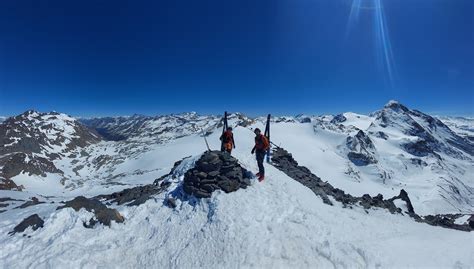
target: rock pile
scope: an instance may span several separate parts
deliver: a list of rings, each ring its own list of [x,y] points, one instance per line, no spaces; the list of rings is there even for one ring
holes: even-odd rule
[[[193,195],[199,198],[209,198],[215,190],[222,190],[227,193],[234,192],[241,188],[245,188],[250,185],[250,181],[248,177],[248,171],[241,167],[236,159],[226,152],[215,151],[211,151],[203,154],[201,158],[196,163],[194,168],[187,171],[184,177],[184,192],[190,195]]]

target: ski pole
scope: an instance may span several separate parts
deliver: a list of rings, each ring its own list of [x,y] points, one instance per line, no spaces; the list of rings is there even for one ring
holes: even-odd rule
[[[203,128],[201,128],[201,131],[207,147],[208,151],[212,151],[211,150],[208,143],[206,136],[205,136]]]

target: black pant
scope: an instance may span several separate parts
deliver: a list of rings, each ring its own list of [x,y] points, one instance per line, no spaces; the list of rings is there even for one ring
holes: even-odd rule
[[[259,174],[260,176],[264,176],[265,172],[264,166],[263,164],[266,152],[261,150],[257,150],[256,153],[256,158],[259,170]]]

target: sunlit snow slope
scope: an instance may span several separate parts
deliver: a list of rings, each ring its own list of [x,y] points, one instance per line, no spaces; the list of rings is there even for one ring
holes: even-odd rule
[[[370,210],[366,212],[360,208],[351,209],[326,205],[308,189],[267,164],[267,179],[262,183],[254,182],[249,188],[228,194],[217,192],[209,199],[179,199],[177,208],[173,209],[163,206],[164,198],[178,188],[183,176],[178,177],[168,191],[137,207],[120,206],[116,208],[127,218],[125,224],[113,224],[111,228],[99,226],[93,229],[85,229],[81,223],[91,217],[89,212],[76,213],[71,209],[55,211],[56,206],[48,203],[29,208],[29,213],[21,211],[23,217],[37,210],[45,220],[45,227],[36,231],[27,231],[28,237],[6,235],[13,227],[20,211],[13,210],[2,214],[0,225],[0,268],[92,267],[147,268],[236,268],[246,267],[267,268],[341,268],[368,268],[445,267],[468,268],[472,263],[472,233],[460,232],[417,223],[406,216],[389,214],[387,210]],[[196,156],[184,161],[177,169],[181,175],[190,168],[203,150],[202,137],[195,136],[161,148],[169,152],[185,152]],[[247,169],[256,170],[255,162],[249,151],[252,145],[252,131],[238,126],[235,130],[237,147],[234,154]],[[165,167],[178,157],[158,155],[158,148],[154,155],[151,151],[144,160],[154,157],[166,159],[153,165]],[[212,148],[218,148],[217,133],[208,137]],[[25,193],[2,191],[0,196],[24,195]],[[143,166],[152,165],[144,162]]]
[[[181,194],[181,188],[184,174],[206,149],[203,133],[212,149],[220,149],[221,118],[217,116],[200,116],[194,113],[155,117],[140,116],[86,120],[92,130],[65,114],[29,111],[0,125],[1,179],[14,181],[24,191],[0,190],[0,264],[0,268],[111,268],[289,268],[402,268],[413,267],[470,268],[474,263],[473,234],[419,223],[406,215],[392,214],[384,209],[345,208],[334,200],[334,206],[327,205],[310,190],[268,164],[266,179],[262,184],[253,180],[250,187],[228,194],[218,191],[209,199],[198,199]],[[457,213],[474,214],[472,133],[467,125],[443,119],[446,123],[395,102],[389,102],[384,108],[368,116],[350,113],[322,116],[273,117],[271,142],[288,150],[299,163],[324,180],[354,196],[383,194],[385,198],[397,195],[402,188],[407,191],[418,215]],[[55,210],[61,203],[80,195],[92,197],[150,183],[169,172],[175,162],[186,157],[177,169],[177,177],[167,178],[173,182],[166,190],[140,206],[110,205],[126,218],[124,223],[113,223],[111,227],[98,225],[91,229],[84,228],[83,223],[91,218],[92,213],[69,209]],[[230,116],[230,125],[234,127],[236,146],[233,154],[246,169],[256,172],[255,156],[250,153],[253,143],[253,128],[264,128],[264,118],[250,119],[238,113]],[[20,221],[35,213],[45,221],[44,227],[34,231],[29,228],[23,233],[8,235]],[[177,197],[177,208],[165,207],[165,198]],[[42,203],[23,208],[18,207],[35,196]],[[455,220],[461,224],[468,222],[468,215]]]

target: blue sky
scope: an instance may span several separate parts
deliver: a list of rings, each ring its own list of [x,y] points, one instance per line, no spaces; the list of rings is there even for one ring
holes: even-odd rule
[[[125,115],[136,113],[152,115],[188,111],[203,113],[221,113],[225,110],[242,112],[252,115],[262,114],[335,113],[350,111],[365,113],[380,109],[389,99],[396,99],[415,109],[437,114],[474,115],[474,4],[472,0],[382,0],[388,40],[392,48],[395,76],[391,85],[376,41],[373,0],[363,0],[359,20],[348,24],[352,0],[287,0],[189,1],[180,0],[156,1],[0,1],[0,115],[14,115],[31,108],[43,111],[55,110],[78,116]]]

